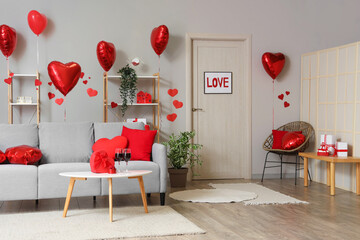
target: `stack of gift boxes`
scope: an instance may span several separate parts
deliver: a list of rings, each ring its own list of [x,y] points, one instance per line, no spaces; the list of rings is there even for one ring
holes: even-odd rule
[[[336,139],[334,135],[330,135],[324,134],[325,135],[321,135],[320,143],[320,147],[317,152],[317,155],[322,156],[330,156],[347,157],[348,155],[348,144],[345,142],[336,142]]]

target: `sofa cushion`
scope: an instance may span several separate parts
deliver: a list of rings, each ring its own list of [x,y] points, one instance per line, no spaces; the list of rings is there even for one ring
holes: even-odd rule
[[[28,200],[37,199],[37,167],[32,165],[5,164],[0,164],[0,175],[2,180],[0,182],[0,201],[17,200]]]
[[[21,145],[28,145],[34,147],[38,147],[39,143],[38,130],[37,124],[0,124],[0,150],[4,152],[5,152],[7,148],[16,146]]]
[[[61,198],[66,197],[70,179],[71,178],[60,176],[59,173],[64,172],[73,172],[90,171],[90,163],[54,163],[50,164],[43,164],[38,167],[38,199],[53,198]],[[73,191],[72,196],[96,196],[100,195],[100,179],[90,179],[86,180],[77,180],[74,187]]]
[[[39,134],[40,142],[39,147],[42,152],[43,156],[41,163],[52,163],[75,162],[89,162],[90,157],[92,153],[92,146],[94,142],[93,137],[93,124],[89,122],[84,122],[82,123],[40,123],[39,128]]]
[[[160,190],[160,181],[159,183],[160,175],[160,168],[158,164],[153,162],[143,161],[128,161],[128,171],[135,170],[149,170],[153,172],[143,176],[145,192],[148,193],[153,193],[151,192],[158,193]],[[137,179],[119,178],[113,178],[112,182],[113,188],[113,194],[127,194],[140,193],[139,183]],[[108,195],[108,179],[101,179],[101,195]],[[121,162],[121,170],[125,172],[125,162]],[[118,163],[114,163],[117,170],[119,169]]]
[[[144,124],[145,123],[140,122],[136,122],[130,123],[118,122],[104,123],[96,122],[98,123],[94,123],[94,129],[95,141],[96,141],[101,138],[108,138],[110,139],[115,137],[116,136],[120,136],[122,133],[123,126],[126,126],[127,128],[143,130],[145,129]]]

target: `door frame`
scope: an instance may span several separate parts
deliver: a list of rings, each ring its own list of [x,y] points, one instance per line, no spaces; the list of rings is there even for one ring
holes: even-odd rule
[[[196,33],[186,33],[186,102],[185,106],[186,116],[186,130],[189,131],[193,130],[193,119],[191,110],[193,106],[193,98],[192,100],[193,92],[193,81],[192,77],[193,73],[192,65],[193,67],[192,58],[193,52],[192,45],[194,40],[207,40],[230,41],[243,41],[245,44],[245,64],[248,65],[244,67],[245,72],[246,98],[247,104],[246,102],[245,107],[246,117],[243,118],[246,121],[247,129],[245,129],[245,137],[246,139],[244,149],[246,149],[245,158],[243,163],[244,169],[241,169],[242,173],[241,175],[246,179],[251,179],[252,173],[252,138],[251,133],[252,125],[251,108],[252,104],[251,79],[251,70],[252,66],[251,53],[251,35],[227,34],[218,34]]]

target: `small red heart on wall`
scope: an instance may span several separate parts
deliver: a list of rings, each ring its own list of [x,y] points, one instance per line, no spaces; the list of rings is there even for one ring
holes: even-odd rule
[[[284,107],[286,108],[290,106],[290,105],[286,100],[284,103]]]
[[[177,114],[174,113],[172,114],[167,115],[167,120],[171,121],[171,122],[175,121],[176,117],[177,119]]]
[[[51,86],[52,86],[53,83],[52,82],[48,82],[48,85]]]
[[[177,109],[181,108],[182,106],[183,108],[183,102],[175,100],[173,102],[174,107]]]
[[[119,105],[117,103],[113,102],[111,102],[111,107],[113,108],[115,108]]]
[[[15,74],[11,72],[9,75],[11,76],[9,77],[13,77],[14,75]]]
[[[12,82],[12,78],[6,78],[8,79],[4,79],[4,82],[8,84],[9,86]]]
[[[290,94],[290,91],[287,91],[285,92],[287,96],[288,95]]]
[[[91,88],[89,88],[88,87],[87,92],[89,96],[89,97],[93,97],[97,96],[98,92],[95,90]]]
[[[84,76],[84,72],[81,72],[80,78],[83,78]]]
[[[56,104],[61,105],[64,101],[64,99],[62,98],[58,98],[60,99],[56,99],[55,102]]]
[[[48,94],[49,100],[50,100],[55,97],[55,94],[54,94],[50,92]]]
[[[176,96],[178,94],[178,90],[176,89],[169,89],[168,92],[168,94],[172,97]]]
[[[35,86],[39,86],[43,84],[42,83],[39,79],[35,79]]]
[[[82,82],[86,85],[88,82],[89,81],[85,80]]]
[[[281,100],[283,100],[284,96],[284,94],[280,94],[282,95],[278,95],[278,98]]]

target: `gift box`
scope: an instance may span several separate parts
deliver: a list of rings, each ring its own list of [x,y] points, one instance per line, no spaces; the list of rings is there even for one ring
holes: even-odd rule
[[[320,149],[324,151],[326,150],[329,154],[325,156],[331,155],[329,156],[335,155],[335,136],[333,135],[322,134],[320,138]]]
[[[329,156],[329,152],[326,150],[322,149],[318,149],[317,151],[317,155],[320,156]]]
[[[335,148],[336,156],[341,157],[347,157],[348,155],[348,144],[345,142],[336,142]]]

